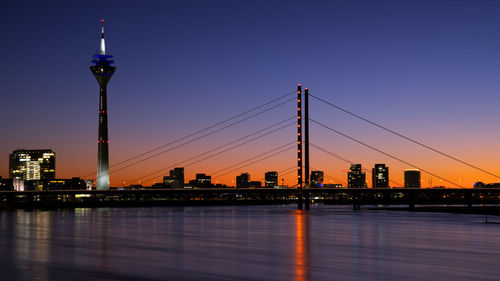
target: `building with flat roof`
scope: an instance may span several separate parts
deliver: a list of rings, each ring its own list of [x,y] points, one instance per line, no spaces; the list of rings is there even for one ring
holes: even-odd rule
[[[250,186],[250,175],[247,173],[241,173],[240,175],[236,177],[236,188],[249,188]]]
[[[389,167],[388,167],[384,164],[375,164],[374,168],[372,170],[372,188],[388,188],[389,186]]]
[[[50,180],[55,179],[55,172],[56,168],[55,159],[55,152],[49,149],[40,149],[36,150],[14,150],[9,156],[9,175],[11,179],[32,181],[33,180]]]
[[[404,171],[404,180],[405,188],[421,188],[421,172],[417,169],[408,169]]]
[[[351,188],[366,188],[366,175],[364,171],[362,171],[362,167],[361,164],[351,164],[350,169],[348,173],[348,187]]]
[[[274,188],[279,186],[278,181],[278,172],[276,171],[270,171],[265,173],[265,187],[268,188]]]
[[[196,177],[194,180],[190,180],[189,184],[193,187],[202,188],[207,188],[212,187],[211,180],[211,176],[207,176],[206,174],[198,173],[197,172]]]
[[[323,187],[324,179],[324,172],[322,171],[311,171],[310,178],[310,187]]]
[[[184,168],[182,167],[178,167],[171,170],[169,172],[169,176],[164,176],[163,181],[163,183],[165,187],[178,188],[184,188]]]

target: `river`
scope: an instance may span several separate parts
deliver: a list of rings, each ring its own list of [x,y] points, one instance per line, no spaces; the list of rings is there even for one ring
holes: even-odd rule
[[[279,206],[245,206],[109,208],[39,211],[0,211],[0,280],[250,280],[500,280],[500,224],[486,224],[483,215],[363,210],[353,211],[351,207],[318,205],[307,212],[296,211],[293,205]],[[488,217],[490,222],[500,222],[500,217]]]

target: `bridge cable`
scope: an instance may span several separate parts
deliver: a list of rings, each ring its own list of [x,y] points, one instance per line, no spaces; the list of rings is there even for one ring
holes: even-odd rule
[[[309,120],[329,130],[347,138],[355,142],[378,152],[396,160],[410,166],[420,170],[426,173],[445,181],[454,185],[458,187],[464,188],[464,187],[451,181],[437,175],[433,173],[418,167],[417,166],[403,160],[383,151],[358,140],[343,133],[325,125],[319,122],[312,119]]]
[[[179,148],[216,133],[235,125],[254,117],[261,114],[271,110],[284,104],[296,99],[295,97],[286,101],[256,113],[245,118],[234,122],[210,132],[195,138],[182,143],[168,149],[149,156],[145,158],[138,160],[127,165],[113,170],[108,173],[111,174],[116,172],[130,167],[148,160]]]
[[[280,175],[281,173],[288,172],[286,173],[281,175],[282,176],[288,174],[292,172],[294,172],[297,167],[295,164],[294,166],[292,166],[283,170],[278,171],[277,174],[278,172],[278,178]],[[265,181],[265,177],[261,178],[256,181]],[[291,171],[288,170],[293,170]]]
[[[121,161],[115,164],[109,166],[108,170],[112,168],[128,162],[171,145],[189,138],[196,135],[213,128],[245,115],[249,113],[276,102],[297,92],[295,90],[286,94],[257,106],[238,114],[204,128],[192,133],[162,145],[152,149],[129,158]],[[241,122],[247,120],[260,114],[268,111],[268,109],[257,114],[242,120]],[[97,172],[93,172],[81,177],[84,178],[94,175]],[[276,105],[271,108],[275,108],[279,106],[285,104],[283,103]],[[294,98],[286,101],[295,100],[295,96]],[[217,130],[212,133],[218,132]]]
[[[346,184],[345,182],[341,180],[327,174],[323,174],[325,175],[323,176],[331,179],[342,184]],[[312,170],[317,170],[313,167],[311,167]]]
[[[296,145],[289,147],[274,153],[265,157],[249,163],[234,169],[213,177],[211,178],[217,178],[235,171],[241,169],[272,157],[297,147],[296,146]],[[252,159],[254,159],[264,154],[268,154],[269,153],[277,150],[277,148],[274,149],[260,155],[255,156],[240,163],[247,162]],[[292,144],[296,144],[296,140],[292,142],[287,144],[288,145]],[[236,166],[234,165],[230,167],[229,168]],[[239,165],[239,163],[238,164],[235,165]]]
[[[203,156],[235,143],[251,136],[267,130],[271,128],[281,124],[291,119],[291,118],[295,119],[295,117],[291,117],[260,130],[256,131],[251,134],[244,136],[225,144],[209,150],[203,153],[197,155],[188,159],[178,162],[165,168],[160,169],[153,172],[144,176],[137,178],[128,182],[135,182],[142,179],[164,171],[187,162]],[[288,123],[285,125],[266,133],[260,135],[251,139],[228,148],[198,160],[195,162],[183,165],[185,167],[190,166],[196,164],[200,162],[219,155],[228,151],[239,147],[256,140],[276,132],[280,130],[295,124],[294,120],[292,123]],[[156,176],[148,180],[151,180],[161,176]],[[120,185],[124,187],[124,184]]]
[[[278,154],[290,149],[294,148],[295,147],[291,147],[276,153],[264,158],[260,159],[256,161],[243,166],[236,169],[235,170],[242,168],[261,161]],[[140,178],[138,178],[132,181],[133,182],[137,181],[138,180],[149,176],[155,174],[160,171],[157,171],[155,172]],[[162,176],[154,176],[154,177],[148,179],[146,182],[152,180]],[[279,146],[281,147],[275,148],[267,153],[274,151],[284,146]],[[176,164],[164,169],[161,170],[165,170],[169,168],[174,167],[179,164]],[[212,179],[222,176],[223,174],[218,176],[212,177]],[[190,164],[183,166],[185,167],[196,163],[190,163]],[[225,174],[232,172],[234,171],[230,171],[226,173]],[[285,146],[289,144],[284,145]]]
[[[350,164],[354,164],[354,162],[344,158],[330,151],[312,143],[310,143],[310,145],[319,150],[334,157]],[[393,183],[396,186],[404,186],[401,184],[393,180],[389,179],[389,182]],[[371,174],[373,173],[368,170],[366,170],[367,173]],[[373,183],[372,184],[373,186]]]
[[[293,141],[278,147],[259,154],[246,159],[246,160],[233,164],[227,167],[212,173],[209,173],[212,175],[222,173],[228,170],[229,169],[234,168],[234,167],[245,163],[266,155],[276,150],[276,149],[280,149],[286,146],[288,146],[294,143],[296,143],[296,141]],[[241,167],[244,168],[245,166]],[[220,176],[215,176],[218,177]]]
[[[310,96],[324,103],[344,112],[359,119],[379,128],[391,133],[402,138],[414,143],[427,149],[449,158],[487,174],[488,174],[497,178],[500,178],[499,176],[491,172],[485,170],[474,165],[457,158],[451,155],[438,150],[431,147],[413,139],[383,126],[367,119],[348,110],[329,102],[310,93],[309,92],[309,96]]]

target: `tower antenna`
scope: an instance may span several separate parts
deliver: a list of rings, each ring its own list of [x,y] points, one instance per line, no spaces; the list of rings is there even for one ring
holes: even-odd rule
[[[101,24],[101,38],[100,51],[100,55],[105,55],[105,47],[104,30],[104,20],[102,19],[100,20]]]

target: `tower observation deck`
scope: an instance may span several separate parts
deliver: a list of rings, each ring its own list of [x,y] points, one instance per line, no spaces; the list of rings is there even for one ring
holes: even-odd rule
[[[107,108],[107,98],[106,87],[113,74],[117,67],[111,66],[114,62],[111,55],[107,54],[106,55],[104,35],[104,20],[101,20],[101,39],[99,52],[93,56],[92,63],[94,64],[89,68],[94,75],[99,85],[99,108],[98,131],[98,156],[97,171],[96,186],[98,190],[104,190],[109,189],[110,185],[109,172],[109,146],[108,131]]]

